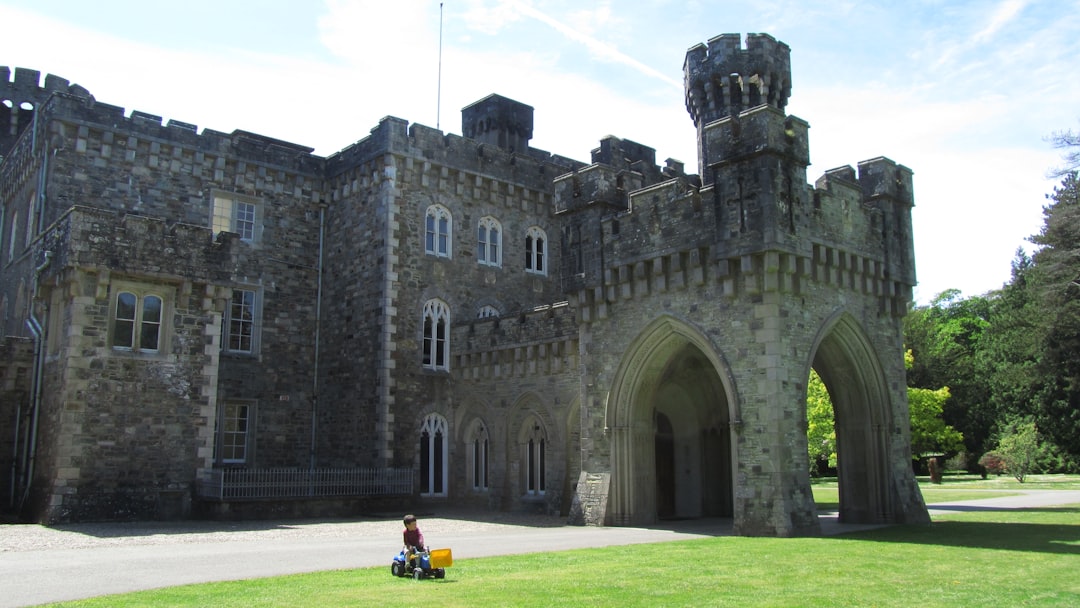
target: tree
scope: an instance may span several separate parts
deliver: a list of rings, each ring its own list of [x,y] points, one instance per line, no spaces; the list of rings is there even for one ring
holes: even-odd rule
[[[926,454],[940,454],[957,452],[964,449],[963,434],[944,422],[942,416],[943,406],[950,396],[949,387],[943,387],[937,390],[913,388],[907,389],[911,423],[911,441],[912,453],[914,457]]]
[[[1030,421],[1022,421],[1009,424],[997,443],[996,453],[1000,455],[1009,474],[1016,478],[1018,482],[1023,483],[1027,476],[1034,471],[1039,451],[1039,436],[1035,423]]]
[[[827,468],[834,468],[837,462],[836,449],[836,438],[833,406],[824,383],[815,371],[811,370],[807,388],[807,408],[808,428],[807,432],[808,446],[811,474],[815,476],[825,475]]]
[[[1037,312],[1036,330],[1041,354],[1037,365],[1044,381],[1036,398],[1039,419],[1045,432],[1058,446],[1074,456],[1080,456],[1080,338],[1080,180],[1075,172],[1067,175],[1049,197],[1053,202],[1044,208],[1044,225],[1040,233],[1030,239],[1041,248],[1034,253],[1030,285]]]
[[[948,386],[950,398],[943,403],[942,420],[955,429],[962,429],[968,453],[982,453],[993,431],[997,416],[992,409],[989,389],[977,355],[983,347],[984,336],[990,327],[992,300],[988,295],[961,299],[961,292],[952,288],[937,295],[928,306],[915,308],[905,319],[904,336],[906,346],[912,352],[914,360],[908,371],[908,387],[935,390]]]
[[[1071,130],[1066,130],[1052,133],[1048,140],[1055,148],[1068,150],[1063,155],[1064,165],[1058,168],[1051,170],[1050,177],[1063,177],[1080,169],[1080,134]]]

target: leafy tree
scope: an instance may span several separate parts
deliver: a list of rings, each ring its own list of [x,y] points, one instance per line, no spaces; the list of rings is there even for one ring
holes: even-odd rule
[[[811,370],[807,388],[807,408],[808,428],[807,433],[809,457],[812,475],[818,476],[826,474],[826,469],[835,467],[837,463],[836,448],[836,439],[833,406],[825,385],[816,372]]]
[[[1032,473],[1036,465],[1040,445],[1038,432],[1035,423],[1030,421],[1022,421],[1008,425],[1005,431],[999,439],[996,451],[1004,462],[1005,469],[1022,484],[1028,475]]]
[[[944,405],[951,395],[948,386],[936,390],[913,388],[907,389],[911,421],[912,453],[915,457],[925,454],[951,453],[964,449],[963,434],[944,422],[941,417]]]
[[[977,355],[982,348],[985,335],[990,326],[992,299],[986,295],[963,299],[959,290],[951,289],[938,294],[928,306],[915,308],[906,318],[904,332],[906,346],[913,352],[914,360],[908,371],[908,387],[935,390],[948,386],[950,398],[943,403],[942,420],[954,428],[963,430],[967,452],[982,453],[995,425],[997,414],[991,407],[990,393],[985,378],[986,373]]]

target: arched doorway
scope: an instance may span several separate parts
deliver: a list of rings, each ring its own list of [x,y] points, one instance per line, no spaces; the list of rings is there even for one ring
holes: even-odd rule
[[[706,340],[695,330],[676,320],[664,317],[655,322],[634,342],[620,366],[609,399],[608,419],[612,442],[613,475],[609,503],[609,516],[613,525],[637,525],[653,523],[658,519],[732,515],[734,458],[731,437],[734,416],[727,368]]]
[[[857,322],[848,315],[840,315],[823,331],[815,350],[812,366],[826,386],[834,408],[839,496],[839,520],[844,523],[879,523],[893,521],[893,501],[890,496],[889,441],[889,422],[892,418],[889,394],[880,361]]]

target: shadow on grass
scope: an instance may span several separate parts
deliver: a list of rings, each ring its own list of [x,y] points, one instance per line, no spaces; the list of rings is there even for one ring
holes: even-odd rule
[[[1080,555],[1080,525],[1051,523],[1034,523],[1018,521],[947,521],[935,521],[927,526],[893,526],[838,535],[832,538],[850,539],[875,542],[920,544],[1071,555]],[[1080,507],[1019,509],[1011,512],[1018,515],[1024,513],[1053,513],[1072,516],[1080,523]]]

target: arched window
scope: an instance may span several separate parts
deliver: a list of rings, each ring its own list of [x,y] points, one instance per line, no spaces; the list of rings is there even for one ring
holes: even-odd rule
[[[420,472],[421,496],[447,496],[447,443],[448,427],[446,419],[437,414],[431,414],[423,419],[420,430]]]
[[[526,424],[523,435],[523,447],[524,451],[522,472],[524,476],[523,485],[526,495],[543,495],[546,490],[546,433],[538,419],[534,418]]]
[[[140,352],[158,352],[161,337],[162,319],[162,298],[156,295],[138,294],[127,291],[122,291],[117,294],[114,307],[113,326],[113,347],[120,350],[128,350]]]
[[[452,217],[448,209],[440,205],[433,205],[427,208],[425,226],[425,250],[428,254],[447,258],[451,258]]]
[[[493,306],[489,305],[485,305],[480,307],[477,314],[477,318],[483,318],[496,317],[501,315],[498,309]]]
[[[481,264],[499,267],[501,263],[501,224],[494,218],[489,216],[481,219],[478,226],[477,260]]]
[[[449,369],[449,335],[450,313],[449,307],[440,300],[430,300],[425,304],[423,314],[423,356],[422,363],[425,368],[444,371]]]
[[[547,275],[547,241],[546,234],[538,227],[533,226],[527,231],[526,240],[526,256],[525,267],[527,271],[539,274]]]
[[[489,450],[489,437],[487,429],[483,423],[478,421],[471,432],[469,442],[469,465],[471,486],[474,491],[487,491],[489,487],[488,462]]]

